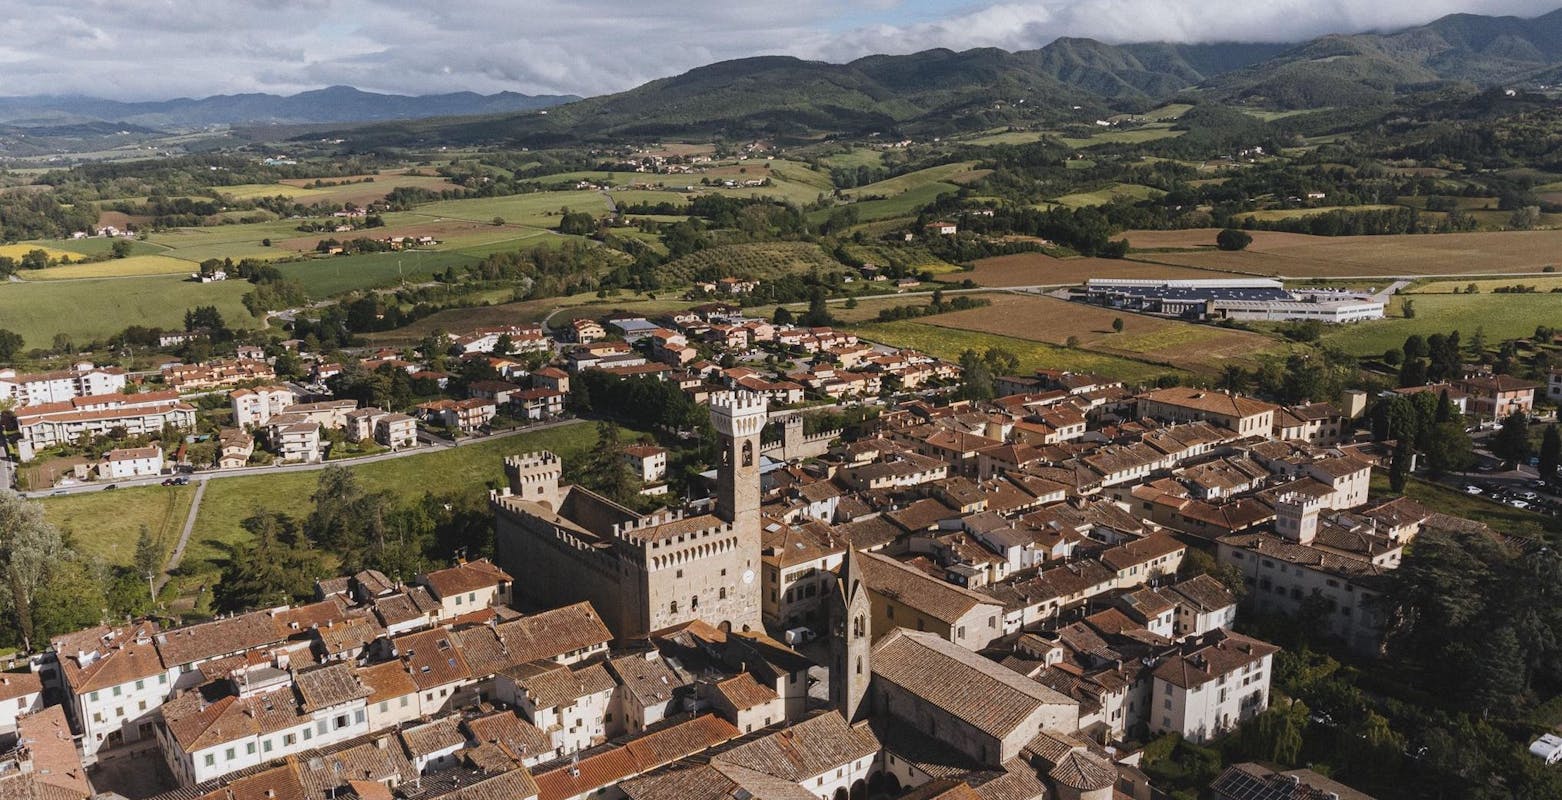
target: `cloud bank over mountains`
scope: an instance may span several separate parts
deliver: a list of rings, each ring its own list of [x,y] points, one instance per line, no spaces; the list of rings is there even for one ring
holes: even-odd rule
[[[96,0],[12,0],[8,36],[0,41],[0,94],[74,94],[136,100],[249,92],[291,93],[340,83],[380,92],[423,94],[462,91],[592,95],[617,91],[716,61],[768,53],[841,62],[873,53],[903,54],[936,47],[1026,49],[1040,47],[1063,35],[1117,42],[1299,41],[1325,34],[1396,29],[1457,12],[1535,16],[1554,9],[1559,0],[1169,0],[1033,0],[1029,2],[972,3],[955,0],[466,0],[155,0],[131,3]]]

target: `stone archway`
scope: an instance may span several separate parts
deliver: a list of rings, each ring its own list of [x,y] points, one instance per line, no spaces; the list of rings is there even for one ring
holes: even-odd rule
[[[850,800],[866,800],[867,792],[866,782],[859,778],[850,788],[849,795]]]
[[[731,633],[732,629],[732,623],[728,620],[724,620],[718,625],[718,629],[724,634]]]
[[[847,789],[843,787],[836,790],[833,796],[833,800],[850,800]]]

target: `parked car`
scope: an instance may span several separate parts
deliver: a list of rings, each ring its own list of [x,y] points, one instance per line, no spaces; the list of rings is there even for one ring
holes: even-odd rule
[[[1480,487],[1472,485],[1467,485],[1464,489],[1465,492],[1472,495],[1479,495],[1483,493]]]
[[[1509,500],[1507,504],[1514,508],[1523,509],[1527,509],[1529,505],[1528,501],[1517,499]]]

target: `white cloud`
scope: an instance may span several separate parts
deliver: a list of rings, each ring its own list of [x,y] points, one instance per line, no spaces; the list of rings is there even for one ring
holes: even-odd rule
[[[1058,36],[1087,36],[1110,41],[1294,41],[1326,33],[1404,27],[1460,10],[1530,16],[1546,12],[1556,0],[1260,0],[1041,0],[972,4],[929,16],[928,5],[875,0],[315,0],[9,0],[7,37],[0,44],[6,94],[67,93],[146,99],[245,91],[293,92],[341,82],[372,90],[417,93],[466,90],[593,94],[616,91],[718,60],[761,54],[786,54],[840,61],[874,53],[904,53],[933,47],[1022,49],[1042,46]]]

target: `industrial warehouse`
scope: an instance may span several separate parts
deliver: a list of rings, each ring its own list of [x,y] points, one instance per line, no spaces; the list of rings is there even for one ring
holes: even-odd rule
[[[1069,299],[1122,310],[1195,320],[1286,321],[1315,320],[1328,323],[1345,323],[1384,318],[1385,302],[1370,294],[1330,289],[1287,290],[1281,281],[1270,279],[1157,280],[1150,279],[1091,279],[1082,287],[1070,290]]]

